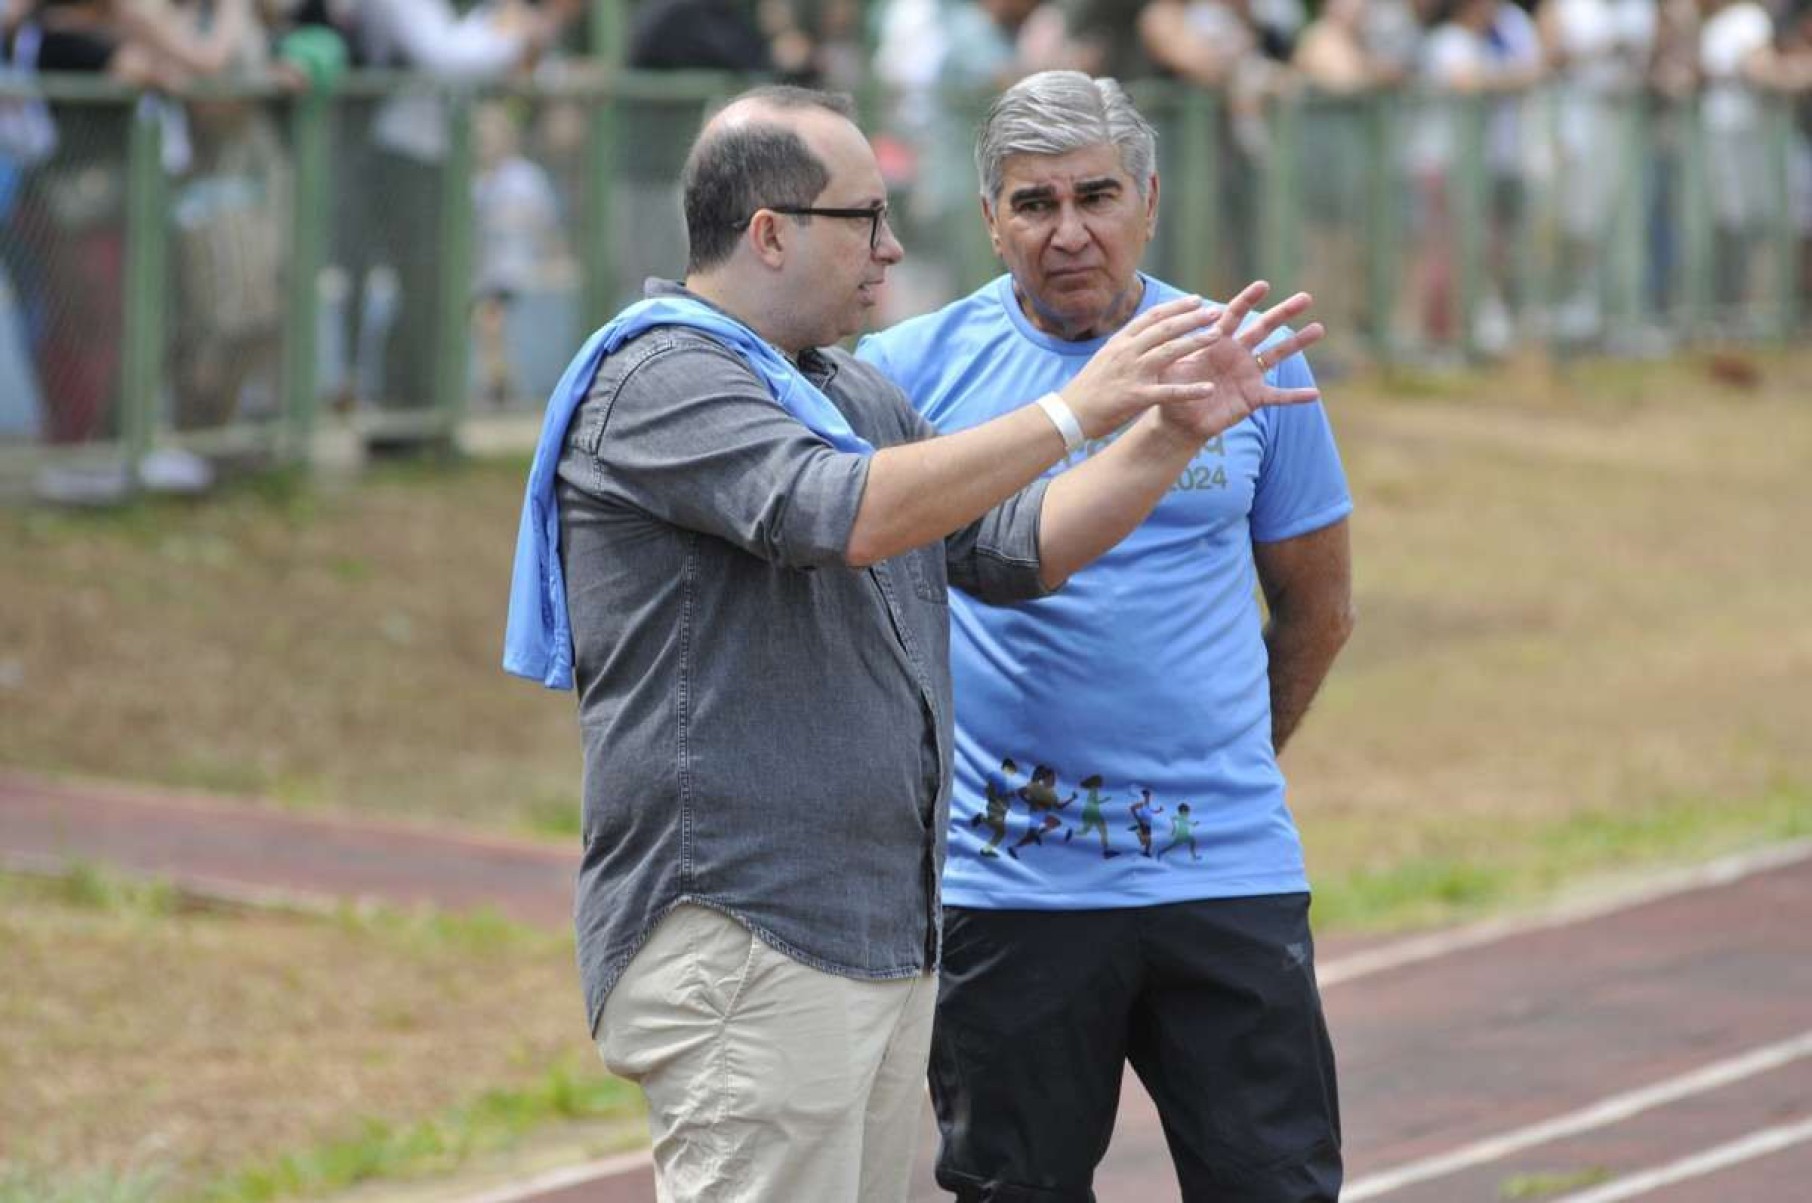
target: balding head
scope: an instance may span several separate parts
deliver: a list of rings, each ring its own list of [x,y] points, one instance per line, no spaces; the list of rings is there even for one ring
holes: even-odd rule
[[[854,106],[848,96],[788,86],[768,86],[742,93],[705,124],[688,157],[682,178],[689,247],[688,275],[719,267],[735,251],[741,227],[756,210],[766,207],[810,205],[829,183],[830,171],[801,132],[823,121],[853,122]]]

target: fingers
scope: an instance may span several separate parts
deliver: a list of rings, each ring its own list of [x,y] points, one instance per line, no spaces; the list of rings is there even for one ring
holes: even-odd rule
[[[1260,315],[1239,331],[1238,336],[1247,347],[1255,349],[1279,329],[1304,313],[1312,304],[1312,297],[1304,292],[1298,292]]]
[[[1155,349],[1171,347],[1178,339],[1207,327],[1213,333],[1216,314],[1203,306],[1201,297],[1189,296],[1154,306],[1125,326],[1120,335],[1128,340],[1129,347],[1136,356],[1143,356]],[[1183,354],[1202,345],[1202,341],[1196,340],[1185,344],[1177,353]]]
[[[1249,284],[1231,299],[1220,312],[1217,328],[1224,336],[1231,336],[1238,332],[1248,316],[1270,291],[1268,282],[1260,280]]]
[[[1258,347],[1253,354],[1260,359],[1260,367],[1268,372],[1287,359],[1313,346],[1325,336],[1325,328],[1318,322],[1309,325],[1274,343]]]
[[[1168,319],[1192,313],[1200,309],[1203,300],[1198,296],[1190,295],[1155,305],[1136,316],[1122,327],[1117,336],[1136,341],[1155,325]]]

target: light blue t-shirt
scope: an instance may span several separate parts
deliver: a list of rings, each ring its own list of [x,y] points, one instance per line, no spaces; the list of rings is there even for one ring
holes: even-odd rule
[[[1289,539],[1337,522],[1351,511],[1351,501],[1325,412],[1317,404],[1264,409],[1205,445],[1142,527],[1048,598],[997,608],[952,593],[957,759],[944,901],[977,908],[1085,909],[1306,891],[1302,849],[1271,744],[1269,692],[1252,543]],[[1041,333],[1025,318],[1004,275],[946,308],[862,340],[857,354],[886,372],[941,431],[953,432],[988,421],[1068,382],[1106,340],[1071,343]],[[1275,367],[1271,381],[1282,388],[1314,383],[1304,357],[1294,356]],[[1183,294],[1148,276],[1140,310]],[[1099,439],[1070,458],[1075,462],[1107,445]]]

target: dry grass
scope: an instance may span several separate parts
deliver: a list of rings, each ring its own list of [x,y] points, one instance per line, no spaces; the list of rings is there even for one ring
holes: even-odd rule
[[[1762,359],[1760,386],[1736,390],[1700,365],[1580,365],[1565,379],[1527,365],[1489,376],[1339,384],[1329,391],[1357,499],[1360,631],[1286,760],[1314,864],[1323,928],[1419,921],[1498,905],[1586,874],[1812,831],[1812,564],[1805,531],[1812,518],[1812,355]],[[449,471],[390,468],[341,493],[283,480],[242,488],[201,506],[143,506],[106,516],[0,513],[0,763],[266,796],[279,802],[549,831],[573,828],[579,767],[570,699],[504,679],[495,665],[523,464],[477,463]],[[529,1083],[584,1047],[569,954],[560,941],[475,940],[417,925],[85,906],[0,881],[0,1157],[84,1173],[171,1168],[184,1183],[338,1137],[359,1157],[363,1115],[408,1122],[500,1085]],[[151,1198],[95,1188],[71,1198]],[[276,1194],[243,1179],[237,1199]]]
[[[245,486],[202,506],[144,505],[111,515],[67,515],[36,511],[0,513],[0,568],[9,586],[0,639],[0,763],[261,795],[283,803],[422,815],[507,826],[563,821],[576,830],[576,743],[570,698],[506,681],[497,668],[522,466],[475,463],[445,475],[424,467],[387,469],[352,492],[322,493],[289,479]]]
[[[261,1198],[270,1172],[234,1173],[287,1153],[338,1145],[342,1156],[384,1160],[371,1146],[374,1118],[394,1127],[440,1119],[452,1145],[485,1134],[445,1125],[444,1115],[492,1090],[533,1092],[557,1069],[594,1082],[605,1077],[586,1049],[567,941],[494,923],[349,915],[338,919],[186,909],[166,891],[94,886],[92,874],[60,882],[0,880],[0,1109],[0,1167],[38,1166],[48,1183],[103,1174],[157,1181],[161,1197],[191,1197],[207,1183],[222,1187],[226,1198]],[[627,1106],[621,1123],[591,1130],[593,1144],[635,1140],[643,1130]],[[322,1185],[334,1185],[331,1168],[310,1167]]]
[[[1758,358],[1760,386],[1743,390],[1718,381],[1702,362],[1579,365],[1560,378],[1538,363],[1461,377],[1352,382],[1329,390],[1355,492],[1361,629],[1287,760],[1322,882],[1528,834],[1580,814],[1811,791],[1812,559],[1804,550],[1812,511],[1812,354]],[[9,588],[0,622],[0,763],[269,796],[282,803],[428,816],[508,828],[568,832],[576,825],[577,752],[570,699],[503,678],[496,664],[523,465],[479,462],[455,470],[387,469],[349,492],[325,493],[288,480],[240,490],[201,507],[142,506],[113,516],[0,513],[0,566]]]
[[[1657,822],[1674,826],[1681,847],[1629,848],[1641,854],[1705,855],[1715,847],[1798,832],[1812,823],[1812,556],[1806,552],[1812,505],[1812,357],[1765,359],[1759,391],[1730,392],[1691,365],[1584,365],[1562,380],[1533,365],[1453,384],[1405,381],[1394,391],[1435,395],[1393,404],[1388,383],[1355,388],[1337,402],[1339,434],[1361,506],[1354,520],[1361,627],[1287,763],[1319,878],[1336,883],[1431,861],[1465,865],[1546,855],[1580,859],[1564,838],[1569,829],[1601,837],[1622,818],[1636,834]],[[1624,848],[1607,847],[1575,868],[1615,867]]]
[[[1741,840],[1743,799],[1812,792],[1812,573],[1805,548],[1812,512],[1812,354],[1759,358],[1759,388],[1735,389],[1699,362],[1582,365],[1560,378],[1539,363],[1463,377],[1358,381],[1329,390],[1354,489],[1361,628],[1287,761],[1323,883],[1534,834],[1576,815],[1701,802],[1731,808]],[[280,480],[194,507],[144,505],[116,515],[0,514],[0,568],[9,584],[0,634],[0,763],[196,786],[280,801],[556,832],[574,830],[579,771],[570,700],[506,678],[495,668],[523,465],[492,462],[447,471],[400,466],[339,494]]]

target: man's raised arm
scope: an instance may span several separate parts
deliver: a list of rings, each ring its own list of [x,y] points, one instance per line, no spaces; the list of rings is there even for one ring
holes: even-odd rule
[[[970,430],[880,450],[874,455],[846,553],[847,563],[860,568],[937,540],[972,521],[1030,483],[1066,453],[1069,441],[1057,424],[1065,416],[1076,423],[1082,438],[1102,437],[1151,407],[1190,409],[1208,401],[1215,385],[1175,374],[1172,367],[1221,338],[1220,324],[1199,298],[1186,297],[1153,307],[1123,327],[1061,392],[1057,414],[1034,402]]]

